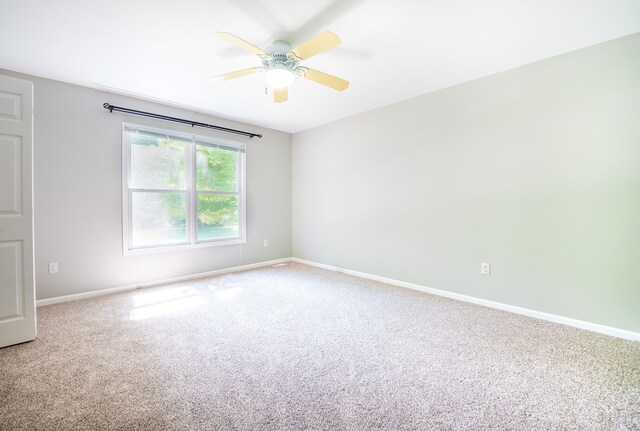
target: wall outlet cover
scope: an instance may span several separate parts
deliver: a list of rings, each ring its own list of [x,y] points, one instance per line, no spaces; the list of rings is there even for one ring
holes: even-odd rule
[[[481,263],[481,274],[485,275],[489,275],[490,273],[490,264],[488,263]]]

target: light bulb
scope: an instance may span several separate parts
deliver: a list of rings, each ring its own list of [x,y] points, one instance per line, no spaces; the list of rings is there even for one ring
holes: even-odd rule
[[[270,86],[274,88],[282,88],[287,87],[292,84],[295,80],[295,74],[290,70],[283,67],[275,67],[268,70],[264,73],[264,78],[266,83]]]

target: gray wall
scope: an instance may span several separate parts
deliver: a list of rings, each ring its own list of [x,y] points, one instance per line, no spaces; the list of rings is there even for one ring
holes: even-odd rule
[[[208,271],[291,256],[291,135],[123,96],[35,77],[0,70],[2,74],[33,80],[35,98],[34,169],[36,288],[38,299],[115,287]],[[247,156],[247,244],[128,256],[122,254],[121,172],[121,125],[123,121],[209,136],[243,140],[248,143]],[[262,133],[263,139],[251,139],[178,124],[109,112],[102,108],[103,102]],[[59,274],[47,274],[47,262],[59,262]],[[269,248],[263,247],[263,239],[269,239]]]
[[[640,331],[640,34],[630,36],[432,93],[293,135],[293,255],[299,258],[634,331]],[[480,275],[480,262],[492,263],[492,275]]]

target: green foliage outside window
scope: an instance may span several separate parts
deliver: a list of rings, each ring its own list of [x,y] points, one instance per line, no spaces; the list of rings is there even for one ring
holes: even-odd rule
[[[196,149],[196,190],[236,192],[238,188],[237,162],[238,152],[218,148],[198,145]],[[238,197],[234,195],[198,194],[198,219],[199,231],[206,226],[220,227],[238,224]]]

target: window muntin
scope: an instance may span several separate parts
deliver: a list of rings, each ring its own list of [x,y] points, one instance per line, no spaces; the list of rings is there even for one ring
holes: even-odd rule
[[[244,167],[245,153],[244,144],[134,125],[123,124],[123,189],[124,253],[239,243],[245,242],[245,212]]]

